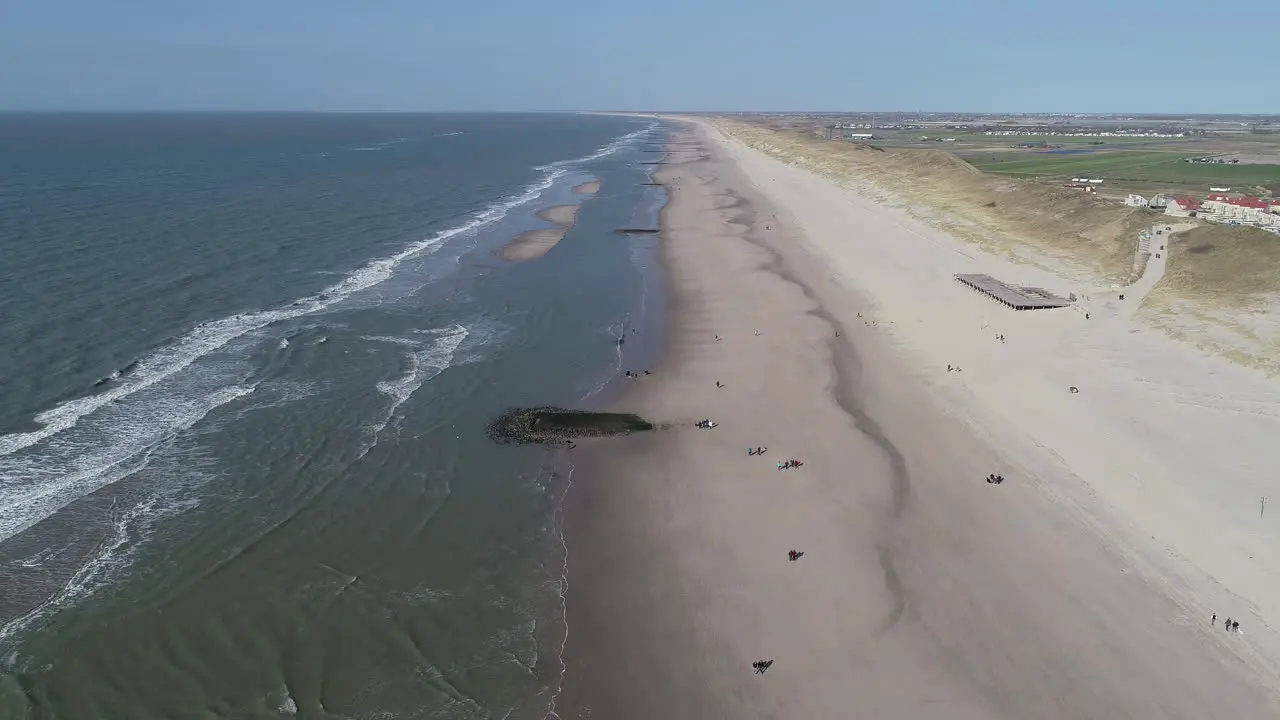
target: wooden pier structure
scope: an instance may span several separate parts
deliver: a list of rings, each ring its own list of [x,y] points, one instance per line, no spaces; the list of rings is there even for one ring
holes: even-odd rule
[[[1030,310],[1066,307],[1072,304],[1070,300],[1061,297],[1041,288],[1010,285],[985,274],[956,274],[955,280],[1015,310]]]

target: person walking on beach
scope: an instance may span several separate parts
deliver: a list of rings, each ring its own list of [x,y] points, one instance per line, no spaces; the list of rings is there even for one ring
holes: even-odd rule
[[[1213,613],[1211,619],[1211,626],[1216,626],[1216,613]]]

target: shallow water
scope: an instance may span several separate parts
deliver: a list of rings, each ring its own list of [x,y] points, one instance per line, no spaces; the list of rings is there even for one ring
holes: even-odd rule
[[[614,227],[655,222],[662,189],[649,186],[640,143],[661,131],[643,120],[587,116],[0,115],[0,122],[0,359],[0,717],[272,717],[294,713],[320,717],[541,717],[557,683],[561,574],[554,512],[566,482],[554,451],[492,445],[482,432],[489,419],[510,405],[588,402],[608,391],[628,353],[652,352],[644,340],[619,349],[618,334],[657,335],[662,309],[654,240],[615,235]],[[604,181],[560,246],[535,263],[505,264],[493,251],[537,221],[537,209],[582,199],[571,188],[594,176]]]

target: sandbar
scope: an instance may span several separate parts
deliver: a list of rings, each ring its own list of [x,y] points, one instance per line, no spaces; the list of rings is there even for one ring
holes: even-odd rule
[[[573,226],[580,205],[574,204],[549,207],[537,213],[538,217],[560,226],[555,228],[539,229],[524,232],[505,245],[499,252],[504,259],[518,262],[536,259],[546,254],[558,243]]]
[[[597,179],[583,183],[575,187],[574,191],[580,194],[588,195],[592,195],[598,192],[601,186],[601,182]]]

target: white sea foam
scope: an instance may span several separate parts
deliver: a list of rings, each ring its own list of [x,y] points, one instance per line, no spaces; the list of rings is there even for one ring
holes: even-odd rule
[[[17,634],[36,623],[50,613],[93,594],[97,590],[103,586],[103,580],[117,568],[129,564],[137,544],[129,540],[139,534],[145,534],[145,526],[155,522],[157,498],[153,497],[111,517],[111,529],[97,546],[92,554],[60,589],[38,605],[0,627],[0,646],[4,645]]]
[[[654,122],[643,129],[622,136],[600,148],[592,154],[579,158],[554,162],[539,169],[563,168],[597,160],[620,150],[659,127],[659,123]]]
[[[397,139],[383,142],[370,146],[364,146],[351,148],[352,151],[371,152],[384,150],[395,145],[408,141],[408,138],[397,138]]]
[[[76,499],[145,468],[149,454],[174,435],[192,426],[214,409],[254,390],[225,373],[194,373],[207,376],[192,381],[194,363],[226,348],[230,342],[275,323],[324,311],[354,295],[386,281],[404,261],[432,252],[453,238],[472,233],[505,217],[512,209],[534,201],[577,164],[593,161],[618,151],[655,128],[657,124],[623,136],[584,157],[539,166],[541,177],[516,194],[491,204],[462,223],[405,247],[399,253],[372,261],[319,292],[276,308],[249,312],[202,323],[173,342],[143,358],[102,392],[68,401],[35,415],[36,431],[0,435],[0,541],[29,528]],[[452,356],[467,335],[461,327],[414,352],[413,372],[378,388],[394,400],[385,424],[409,396],[448,365],[435,357]],[[67,432],[92,420],[78,432]]]
[[[74,426],[80,418],[149,387],[187,368],[195,361],[221,348],[232,340],[273,323],[323,311],[353,295],[387,280],[396,268],[407,259],[435,249],[448,240],[470,232],[501,219],[512,209],[535,199],[566,172],[562,168],[547,169],[541,180],[528,186],[519,194],[488,206],[466,222],[410,245],[394,255],[372,261],[335,284],[313,295],[302,298],[288,306],[267,310],[244,313],[201,324],[170,345],[141,360],[135,369],[121,382],[105,392],[69,401],[37,415],[33,420],[44,427],[34,431],[0,436],[0,456],[10,455]]]
[[[192,426],[214,409],[252,392],[252,387],[233,386],[216,388],[207,394],[195,396],[153,393],[158,396],[128,408],[114,406],[103,411],[81,437],[55,440],[48,450],[33,457],[22,455],[0,458],[0,540],[4,540],[32,526],[77,499],[139,471],[146,466],[151,453],[176,434]]]
[[[459,324],[451,328],[416,338],[369,336],[362,339],[373,341],[389,342],[409,348],[405,372],[395,380],[381,381],[376,384],[377,390],[392,399],[382,419],[373,427],[372,433],[375,445],[379,435],[391,421],[397,409],[428,381],[450,367],[459,348],[469,335],[468,330]]]

